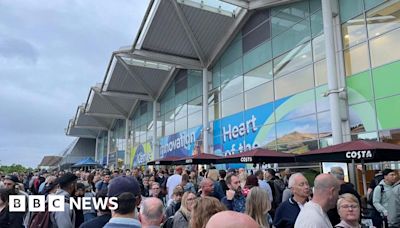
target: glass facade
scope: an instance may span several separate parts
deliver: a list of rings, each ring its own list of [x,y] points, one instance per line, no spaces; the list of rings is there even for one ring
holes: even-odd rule
[[[125,135],[125,120],[116,120],[113,128],[111,129],[110,134],[110,149],[108,161],[108,165],[111,166],[120,168],[124,165],[124,161],[126,154],[125,155],[127,141]]]
[[[254,147],[262,147],[290,153],[300,153],[332,144],[332,132],[328,97],[322,96],[328,89],[321,4],[321,0],[304,0],[288,4],[258,11],[250,17],[215,64],[211,70],[211,76],[208,80],[208,112],[210,131],[209,143],[215,154],[222,155],[241,152]],[[339,51],[343,58],[344,73],[347,95],[347,105],[351,139],[378,139],[389,142],[400,143],[400,76],[400,52],[396,51],[400,45],[396,40],[400,35],[400,1],[368,0],[339,0],[339,12],[342,47]],[[202,110],[203,104],[202,71],[181,69],[165,90],[159,100],[159,111],[157,110],[157,140],[160,157],[171,156],[184,156],[202,152]],[[153,158],[153,103],[149,102],[141,102],[133,114],[129,132],[130,166],[138,166]],[[111,151],[119,151],[116,141],[119,137],[116,130],[111,133],[112,140]],[[123,129],[122,125],[114,129]]]
[[[386,141],[400,143],[396,133],[400,127],[398,116],[400,113],[400,80],[398,73],[400,69],[400,55],[396,50],[399,45],[397,41],[400,36],[400,23],[399,19],[400,11],[400,1],[396,0],[389,1],[379,0],[363,0],[352,1],[340,0],[340,15],[342,26],[342,36],[344,47],[343,53],[346,72],[346,80],[348,95],[351,134],[353,139],[358,138],[367,138],[376,139],[379,137],[382,141]]]
[[[97,162],[98,162],[103,165],[106,165],[107,163],[107,155],[108,143],[108,139],[107,132],[104,132],[99,138],[98,136],[97,143],[97,152],[96,150],[97,156]]]

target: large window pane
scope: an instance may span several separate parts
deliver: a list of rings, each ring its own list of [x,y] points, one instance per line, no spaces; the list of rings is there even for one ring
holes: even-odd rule
[[[320,10],[311,15],[311,29],[312,37],[314,37],[320,35],[323,31],[323,25],[322,10]]]
[[[175,133],[175,129],[174,122],[172,122],[168,124],[165,126],[165,135],[167,136],[172,134]]]
[[[339,0],[340,16],[341,22],[344,22],[362,13],[363,11],[364,6],[363,5],[363,0]]]
[[[390,1],[375,8],[367,12],[367,19],[368,33],[369,37],[377,36],[383,33],[394,29],[400,27],[400,0],[393,0],[395,1]]]
[[[324,59],[325,57],[325,41],[323,33],[322,35],[321,35],[317,37],[312,40],[313,55],[314,61],[319,61],[317,60]]]
[[[268,103],[273,101],[274,97],[273,96],[273,84],[272,82],[268,82],[263,84],[245,92],[245,108],[248,109],[264,104]]]
[[[240,94],[236,96],[222,102],[222,117],[225,117],[239,112],[244,110],[244,107],[243,94]]]
[[[309,18],[307,18],[302,21],[296,24],[288,30],[285,32],[273,38],[272,44],[273,50],[273,56],[277,56],[289,50],[310,39],[311,35]]]
[[[242,38],[243,52],[244,53],[245,53],[267,40],[269,40],[271,36],[270,32],[271,26],[270,20],[264,22]]]
[[[369,68],[368,51],[367,45],[366,44],[362,44],[346,50],[345,49],[344,54],[345,66],[346,76],[349,76],[363,71]]]
[[[188,128],[191,128],[197,126],[202,125],[202,112],[200,111],[201,112],[196,112],[191,114],[191,115],[188,116]]]
[[[320,86],[315,88],[316,98],[317,112],[319,112],[326,111],[330,109],[329,104],[329,98],[323,95],[325,93],[328,91],[328,87],[326,83],[325,85]]]
[[[202,96],[200,96],[193,100],[188,102],[188,115],[190,115],[190,114],[195,112],[203,110],[202,109]]]
[[[238,40],[238,41],[231,43],[222,56],[220,60],[221,66],[222,67],[223,67],[233,62],[242,56],[242,40]]]
[[[275,114],[277,121],[281,121],[293,119],[308,115],[314,113],[315,113],[315,97],[314,90],[312,89],[294,95],[288,100],[283,104],[277,108],[276,107]]]
[[[221,72],[221,84],[224,84],[231,80],[231,79],[241,75],[243,74],[242,63],[242,58],[239,58],[239,59],[228,65],[224,67],[222,67]]]
[[[273,36],[275,36],[285,31],[298,22],[304,18],[309,15],[308,8],[308,2],[306,1],[302,1],[296,3],[284,5],[282,6],[273,8],[272,13],[273,17],[272,18],[272,32]]]
[[[244,74],[244,90],[248,90],[266,82],[270,81],[273,77],[272,68],[272,63],[271,61],[262,65],[255,69]]]
[[[243,76],[239,76],[222,85],[221,86],[221,90],[222,100],[228,99],[229,98],[239,93],[242,93],[243,91]]]
[[[278,77],[281,76],[298,69],[312,62],[311,46],[311,42],[310,42],[303,44],[293,49],[287,53],[273,60],[274,66],[274,77]]]
[[[326,112],[318,113],[317,116],[318,121],[318,125],[319,137],[322,138],[330,137],[332,135],[331,122],[330,112],[328,111]]]
[[[187,104],[183,104],[185,105],[179,105],[175,110],[175,119],[180,118],[187,116]]]
[[[351,104],[363,102],[371,100],[373,98],[371,77],[370,76],[369,71],[352,76],[346,78],[346,82],[348,94],[348,103]]]
[[[372,67],[374,67],[382,65],[386,63],[389,63],[400,59],[400,51],[398,51],[400,47],[399,36],[400,38],[400,29],[398,29],[391,32],[370,40],[371,61]]]
[[[326,61],[325,59],[320,61],[314,64],[315,82],[315,86],[319,86],[327,83],[327,72]]]
[[[187,129],[188,125],[187,127],[187,118],[185,117],[183,118],[182,118],[175,120],[175,132],[179,132]]]
[[[212,88],[216,88],[216,87],[220,86],[220,80],[221,82],[220,75],[221,77],[220,72],[220,63],[218,62],[214,67],[212,71]]]
[[[400,74],[399,76],[400,68],[400,61],[397,61],[390,64],[387,64],[377,68],[373,69],[372,72],[374,84],[375,97],[380,98],[393,95],[400,94]]]
[[[321,4],[321,0],[310,0],[310,13],[312,13],[316,11],[317,10],[321,9],[322,5]]]
[[[372,102],[366,102],[360,104],[349,106],[349,119],[351,132],[354,133],[374,131],[376,131],[376,127],[375,110],[373,106]]]
[[[296,141],[309,140],[316,139],[317,137],[317,124],[316,117],[315,115],[312,115],[288,121],[286,121],[280,122],[276,124],[278,141],[283,141],[283,139],[290,139],[290,141]]]
[[[254,13],[248,20],[244,26],[243,25],[242,32],[243,36],[247,35],[248,33],[252,31],[261,24],[263,23],[270,18],[270,9],[265,9],[267,10],[262,10],[254,12]]]
[[[275,99],[279,99],[296,93],[301,92],[314,87],[314,81],[312,67],[311,68],[310,66],[295,72],[291,73],[290,74],[279,78],[275,80]]]
[[[272,58],[272,54],[271,41],[267,41],[252,50],[244,55],[243,58],[243,68],[244,72],[246,72],[264,63]]]
[[[376,104],[378,120],[380,129],[391,129],[400,128],[400,123],[399,119],[400,113],[400,96],[394,96],[383,99],[376,100]]]
[[[343,46],[345,48],[359,44],[365,41],[366,39],[366,32],[364,15],[359,16],[359,17],[352,19],[348,21],[342,25]]]

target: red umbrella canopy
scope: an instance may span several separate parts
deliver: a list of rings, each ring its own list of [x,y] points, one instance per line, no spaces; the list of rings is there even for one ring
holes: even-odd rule
[[[160,159],[159,159],[152,161],[148,162],[147,165],[169,165],[174,164],[172,163],[180,158],[178,157],[168,157]]]
[[[287,162],[294,162],[294,154],[280,152],[272,150],[270,150],[262,148],[256,148],[251,150],[236,154],[230,155],[220,159],[220,162],[231,163],[255,163],[268,162],[272,163]]]
[[[202,153],[198,154],[181,158],[175,161],[174,164],[203,164],[214,163],[222,157],[213,154],[205,153]]]
[[[358,140],[356,141],[347,142],[315,150],[307,152],[301,155],[296,156],[296,161],[351,161],[352,159],[357,160],[384,161],[396,160],[400,159],[400,145],[393,144],[375,141]]]

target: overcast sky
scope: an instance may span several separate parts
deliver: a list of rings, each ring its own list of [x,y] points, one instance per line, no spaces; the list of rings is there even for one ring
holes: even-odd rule
[[[45,155],[59,155],[75,138],[66,136],[64,130],[67,126],[68,122],[75,114],[77,106],[86,101],[90,87],[103,80],[108,62],[112,52],[123,46],[132,45],[148,4],[148,0],[36,0],[32,1],[24,0],[0,0],[0,165],[9,165],[14,163],[32,167],[36,167]]]

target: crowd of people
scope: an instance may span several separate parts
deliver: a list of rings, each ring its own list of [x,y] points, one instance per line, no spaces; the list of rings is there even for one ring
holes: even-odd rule
[[[16,227],[82,228],[103,227],[109,228],[140,227],[190,228],[219,227],[258,227],[267,228],[271,227],[282,228],[290,227],[301,228],[307,227],[324,228],[335,227],[340,228],[379,227],[400,227],[400,182],[396,171],[389,169],[378,172],[371,182],[366,197],[361,197],[350,183],[345,183],[343,169],[334,166],[329,173],[316,176],[311,189],[308,179],[300,172],[292,173],[287,169],[280,173],[273,169],[255,170],[249,173],[243,168],[238,169],[218,170],[212,166],[207,169],[193,170],[178,166],[174,169],[142,170],[138,168],[123,170],[97,170],[68,172],[60,171],[48,172],[44,170],[39,172],[24,174],[15,173],[2,175],[0,181],[0,228]],[[22,195],[26,198],[30,195],[59,195],[65,198],[64,210],[53,212],[35,212],[29,211],[21,212],[9,211],[9,195]],[[116,197],[118,207],[97,208],[92,201],[87,209],[70,207],[70,198],[93,197],[106,200],[106,197]]]

